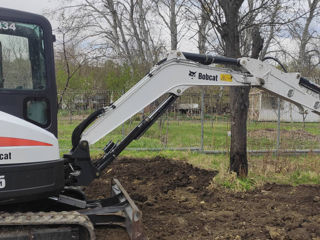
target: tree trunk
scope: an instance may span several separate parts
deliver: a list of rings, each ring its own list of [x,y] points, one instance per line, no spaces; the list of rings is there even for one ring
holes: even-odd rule
[[[247,150],[247,115],[249,104],[249,87],[231,87],[230,92],[231,125],[231,136],[230,159],[230,171],[236,172],[239,177],[246,177],[248,173]],[[232,57],[237,58],[241,56],[240,51],[240,44],[239,21],[238,23],[239,15],[239,10],[244,0],[229,0],[231,1],[220,0],[219,2],[225,14],[225,23],[222,24],[222,31],[221,36],[225,43],[225,55],[228,57]]]
[[[171,50],[177,50],[178,39],[177,38],[177,28],[176,11],[176,0],[170,0],[170,26],[171,44]]]
[[[281,8],[281,2],[280,0],[276,0],[276,2],[274,6],[274,8],[271,15],[270,24],[270,31],[267,37],[262,50],[260,54],[260,58],[261,60],[264,59],[270,46],[272,39],[274,39],[276,30],[277,30],[275,25],[276,19],[279,13],[279,11]]]
[[[199,52],[200,54],[204,54],[206,51],[206,41],[207,43],[206,32],[207,26],[209,22],[206,14],[205,11],[204,7],[202,5],[200,19],[200,24],[198,24],[199,28],[198,33],[198,46]]]
[[[142,0],[137,1],[137,2],[139,10],[139,25],[141,34],[146,50],[146,60],[149,65],[153,63],[154,63],[153,51],[151,49],[152,44],[150,44],[150,40],[149,31],[147,28],[147,19],[146,15],[147,11],[144,9],[145,5],[145,4]],[[149,67],[151,67],[150,65]]]
[[[238,177],[246,177],[248,173],[247,150],[247,116],[249,105],[249,87],[232,87],[230,90],[231,127],[231,137],[230,160],[230,171],[236,172]]]
[[[135,21],[134,16],[135,11],[137,11],[135,8],[135,4],[133,0],[130,0],[130,10],[129,19],[131,26],[131,27],[133,31],[133,35],[136,40],[137,45],[139,54],[139,59],[141,59],[143,60],[143,64],[146,64],[146,59],[143,47],[142,39],[141,39],[139,34],[137,28]],[[142,2],[141,0],[140,2]]]
[[[298,70],[303,74],[308,74],[310,70],[309,68],[308,70],[309,61],[307,51],[307,46],[311,39],[310,35],[309,30],[310,25],[316,14],[316,10],[319,3],[319,0],[308,1],[309,5],[309,14],[306,20],[306,22],[304,26],[301,38],[299,49],[298,64],[297,62]]]
[[[123,28],[122,22],[119,17],[118,13],[115,8],[115,5],[114,0],[107,0],[105,3],[105,7],[109,10],[112,16],[112,22],[111,27],[115,37],[114,41],[116,48],[116,52],[117,50],[120,55],[122,51],[120,50],[121,48],[120,42],[122,42],[126,56],[128,59],[128,61],[132,67],[134,67],[134,63],[132,58],[133,58],[130,50],[128,40],[127,40],[125,32]],[[98,10],[98,9],[91,4],[93,8]],[[118,30],[120,32],[120,36],[118,32]]]

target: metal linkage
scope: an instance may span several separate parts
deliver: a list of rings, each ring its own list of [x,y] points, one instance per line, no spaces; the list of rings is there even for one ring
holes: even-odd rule
[[[151,127],[156,120],[171,106],[178,97],[174,94],[170,94],[170,96],[161,104],[147,117],[141,121],[139,125],[135,128],[118,144],[112,143],[114,142],[109,142],[105,148],[105,155],[99,160],[94,164],[98,171],[102,171],[125,149],[133,140],[137,139],[147,131],[147,129]]]

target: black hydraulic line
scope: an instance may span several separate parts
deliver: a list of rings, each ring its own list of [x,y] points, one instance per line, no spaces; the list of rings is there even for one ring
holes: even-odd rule
[[[161,60],[155,65],[160,65],[166,61],[167,61],[167,58],[165,58]]]
[[[287,70],[284,66],[280,61],[279,59],[272,57],[266,56],[268,57],[263,58],[262,61],[268,60],[272,60],[278,63],[285,73],[287,73]]]
[[[299,84],[304,87],[318,94],[320,94],[320,86],[315,84],[316,83],[313,83],[307,79],[302,77],[301,77],[299,81]]]
[[[240,66],[240,64],[239,60],[234,58],[230,58],[219,56],[215,56],[203,54],[199,54],[184,52],[182,52],[186,59],[201,63],[202,64],[206,65],[213,64],[213,63],[218,64],[231,65]]]
[[[318,94],[320,94],[320,86],[303,77],[301,77],[299,81],[299,84],[304,87]],[[275,61],[280,65],[283,70],[283,71],[287,73],[287,71],[285,67],[283,65],[277,58],[271,57],[265,57],[262,61],[268,60],[270,59]]]
[[[148,122],[148,124],[144,129],[144,130],[140,132],[140,134],[135,137],[135,140],[141,137],[154,123],[173,103],[173,102],[179,97],[173,94],[172,94],[164,101],[158,106],[156,110],[154,110],[147,118],[143,119]]]
[[[71,137],[72,142],[73,150],[76,148],[79,143],[81,139],[81,135],[84,130],[95,120],[102,114],[106,111],[104,110],[106,109],[102,108],[92,113],[75,128],[72,134],[72,139]]]
[[[95,166],[99,172],[103,171],[129,144],[134,140],[138,138],[157,120],[175,101],[178,97],[177,95],[172,94],[160,105],[147,117],[141,121],[139,125],[132,130],[120,143],[115,145],[111,147],[107,147],[108,150],[102,158],[95,163]],[[110,142],[108,145],[110,146]]]

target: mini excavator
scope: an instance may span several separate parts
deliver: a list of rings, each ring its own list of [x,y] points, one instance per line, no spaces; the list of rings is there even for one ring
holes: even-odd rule
[[[320,114],[320,87],[296,73],[286,73],[262,61],[245,57],[238,59],[174,51],[169,53],[167,57],[154,66],[146,76],[115,102],[92,113],[74,129],[72,136],[72,149],[61,158],[57,138],[57,92],[55,78],[53,45],[54,39],[50,23],[42,16],[0,7],[0,205],[5,207],[21,203],[28,205],[34,200],[44,199],[55,202],[55,208],[47,211],[13,212],[0,212],[0,240],[9,239],[65,239],[95,240],[94,226],[105,225],[120,225],[127,229],[130,239],[135,240],[145,239],[141,220],[142,214],[118,180],[113,178],[110,197],[105,199],[87,200],[80,187],[88,185],[101,174],[128,145],[132,141],[137,139],[165,112],[184,91],[193,86],[227,86],[234,87],[241,86],[256,87],[296,104],[302,110],[307,108],[316,113]],[[90,157],[90,146],[98,141],[162,95],[168,96],[160,105],[125,137],[118,143],[110,142],[105,145],[103,157],[93,162]]]

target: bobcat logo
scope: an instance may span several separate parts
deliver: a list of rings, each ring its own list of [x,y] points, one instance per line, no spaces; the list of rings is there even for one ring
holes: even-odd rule
[[[197,73],[189,70],[189,76],[193,78],[193,76],[194,78],[196,74]]]

